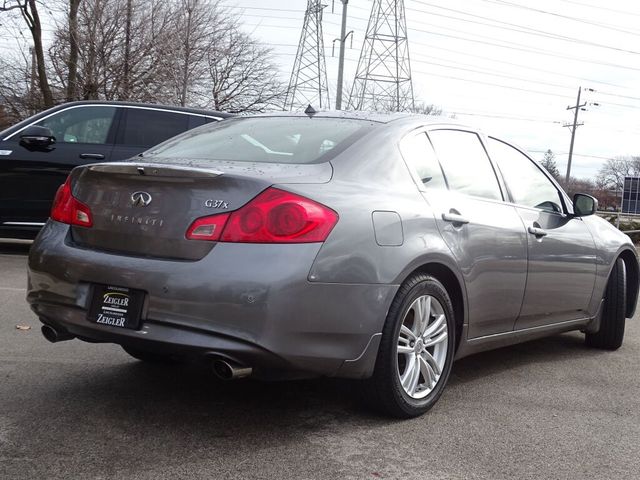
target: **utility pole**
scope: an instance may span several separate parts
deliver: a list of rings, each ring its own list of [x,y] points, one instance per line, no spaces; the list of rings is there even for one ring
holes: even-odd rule
[[[345,47],[346,38],[351,35],[353,40],[353,30],[346,34],[347,12],[348,0],[341,0],[343,5],[342,12],[341,34],[339,39],[340,43],[338,72],[336,96],[336,110],[341,110],[342,106],[343,82]]]
[[[572,124],[565,124],[564,127],[569,127],[571,130],[571,136],[567,167],[565,181],[568,186],[570,178],[571,167],[574,143],[575,139],[575,135],[577,127],[582,125],[585,123],[578,123],[578,114],[580,110],[585,110],[586,103],[580,104],[580,100],[582,87],[579,87],[575,106],[568,106],[566,110],[574,110],[574,119]]]

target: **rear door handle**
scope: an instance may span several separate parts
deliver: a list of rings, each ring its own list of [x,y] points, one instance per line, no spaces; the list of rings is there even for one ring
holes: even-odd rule
[[[105,158],[105,154],[93,153],[83,153],[78,156],[82,159],[87,159],[102,160]]]
[[[537,227],[529,226],[528,228],[528,232],[533,235],[537,237],[543,237],[547,235],[547,233],[544,229]]]
[[[457,213],[454,213],[451,212],[447,213],[443,213],[441,218],[445,221],[460,225],[469,223],[469,220],[465,217]]]

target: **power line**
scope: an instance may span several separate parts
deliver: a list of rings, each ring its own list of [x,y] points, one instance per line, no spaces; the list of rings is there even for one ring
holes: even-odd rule
[[[479,15],[473,14],[458,10],[444,7],[425,2],[415,0],[413,1],[419,4],[476,18],[499,24],[497,25],[487,23],[429,11],[417,9],[411,9],[414,11],[459,21],[497,28],[510,31],[514,31],[525,34],[530,35],[576,43],[638,55],[640,52],[621,48],[581,39],[576,38],[536,29]]]
[[[640,71],[640,68],[632,67],[628,65],[624,65],[600,61],[588,58],[574,56],[548,50],[533,48],[527,45],[511,42],[507,46],[494,41],[504,41],[493,37],[470,33],[448,27],[442,27],[438,25],[431,24],[421,21],[421,25],[437,28],[444,28],[448,31],[472,35],[479,38],[483,38],[488,40],[479,40],[472,38],[467,38],[440,32],[428,31],[429,34],[466,41],[473,43],[477,43],[489,45],[511,50],[522,51],[539,55],[542,55],[591,64],[596,64],[636,71]],[[408,28],[412,31],[419,31],[419,30]]]
[[[482,0],[480,1],[522,9],[569,20],[579,23],[587,24],[601,28],[628,34],[636,36],[640,36],[640,32],[636,32],[628,30],[621,26],[596,22],[581,18],[561,14],[524,5],[514,3],[503,0]]]
[[[640,13],[637,13],[626,11],[605,7],[593,5],[592,4],[584,3],[572,0],[559,0],[566,3],[573,4],[590,8],[596,9],[618,13],[626,15],[636,16],[640,17]]]
[[[489,41],[463,37],[429,30],[428,34],[438,36],[460,40],[468,42],[494,46],[505,49],[530,53],[538,55],[559,58],[576,62],[591,64],[595,64],[634,71],[640,71],[640,69],[632,66],[600,61],[588,58],[573,56],[547,50],[533,48],[526,45],[511,43],[506,45]],[[445,28],[450,31],[467,34],[470,33],[447,27],[444,27],[423,22],[420,22],[421,25],[437,28]],[[248,24],[244,24],[250,26],[262,26],[270,28],[297,28],[297,27],[278,25]],[[502,40],[482,35],[474,34],[470,34],[482,38],[498,41]],[[431,48],[433,45],[412,41],[412,44],[427,46]],[[424,34],[424,31],[412,28],[408,28],[409,31],[413,31]],[[338,24],[326,21],[326,23],[338,26]]]

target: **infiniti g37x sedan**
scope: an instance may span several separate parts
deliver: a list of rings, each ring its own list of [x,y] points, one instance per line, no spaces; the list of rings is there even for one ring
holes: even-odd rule
[[[539,165],[510,143],[447,120],[413,115],[390,116],[320,113],[313,115],[288,114],[237,118],[191,130],[130,161],[76,167],[57,193],[50,218],[30,251],[28,301],[43,323],[43,334],[52,341],[73,339],[120,344],[134,358],[151,361],[196,357],[210,362],[218,376],[229,378],[251,375],[264,378],[324,375],[365,380],[366,398],[391,415],[406,417],[422,414],[438,400],[449,377],[453,360],[473,353],[570,330],[584,331],[588,346],[613,350],[622,344],[626,318],[633,316],[638,293],[638,258],[628,237],[594,215],[596,199],[579,193],[571,200]]]

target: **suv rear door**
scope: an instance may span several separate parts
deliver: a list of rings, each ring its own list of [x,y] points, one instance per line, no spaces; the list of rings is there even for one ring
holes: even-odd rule
[[[123,114],[117,134],[112,160],[116,161],[130,158],[174,136],[206,123],[206,118],[201,115],[152,107],[124,106]]]

